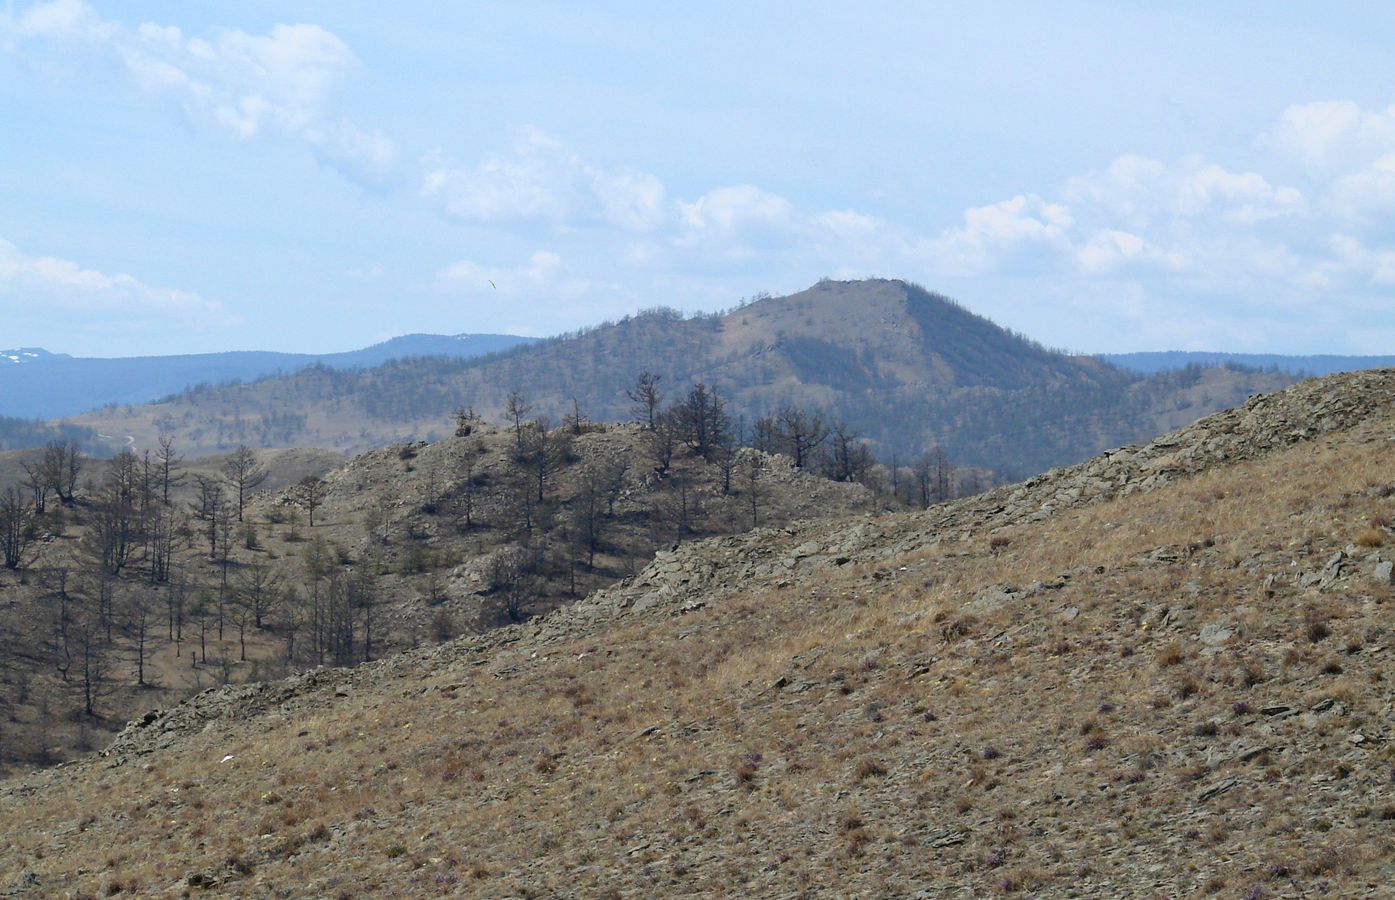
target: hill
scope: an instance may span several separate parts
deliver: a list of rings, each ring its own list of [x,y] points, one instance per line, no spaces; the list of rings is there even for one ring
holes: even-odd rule
[[[1147,375],[1184,369],[1190,366],[1213,366],[1236,365],[1252,369],[1271,369],[1306,377],[1395,366],[1395,356],[1291,355],[1186,351],[1163,351],[1117,354],[1097,354],[1096,357],[1133,372]]]
[[[232,894],[729,895],[1374,896],[1395,882],[1389,766],[1392,432],[1395,427],[1395,371],[1309,381],[1138,446],[918,514],[799,525],[690,544],[660,556],[635,578],[543,619],[350,670],[317,670],[286,681],[218,689],[134,721],[102,757],[7,783],[0,791],[0,881],[17,894],[219,891]]]
[[[1236,369],[1190,370],[1145,379],[1094,359],[1051,352],[917,286],[898,281],[822,282],[795,295],[759,300],[721,315],[687,318],[662,308],[486,359],[407,359],[365,371],[341,372],[318,368],[253,384],[201,389],[142,407],[102,410],[72,419],[72,423],[151,447],[162,429],[200,452],[224,451],[241,442],[256,446],[320,446],[349,451],[448,434],[453,410],[469,406],[493,421],[503,421],[508,394],[519,390],[536,413],[557,419],[572,411],[574,400],[593,422],[627,419],[633,406],[626,393],[642,370],[658,374],[662,390],[676,395],[698,380],[718,389],[747,425],[787,404],[820,410],[870,438],[879,457],[911,460],[936,445],[961,462],[1015,477],[1078,461],[1106,447],[1147,439],[1172,425],[1242,401],[1250,394],[1292,383],[1292,376]]]
[[[398,337],[355,351],[319,355],[251,351],[144,357],[75,357],[34,348],[0,351],[0,416],[21,419],[48,419],[73,415],[108,404],[140,404],[195,386],[256,379],[273,374],[288,373],[316,364],[335,369],[374,367],[395,358],[432,355],[464,358],[497,352],[529,342],[529,338],[491,334],[431,335],[415,334]]]
[[[24,482],[24,462],[34,471],[47,452],[0,453],[0,550],[0,617],[0,771],[59,761],[104,742],[125,720],[153,704],[171,703],[211,685],[246,682],[325,664],[347,665],[528,619],[634,574],[662,550],[696,538],[878,508],[893,501],[855,483],[837,482],[794,468],[787,458],[746,448],[709,460],[683,446],[657,447],[657,435],[635,426],[544,431],[531,424],[503,431],[475,422],[436,444],[404,444],[346,459],[332,452],[300,449],[249,451],[183,460],[175,447],[168,476],[161,457],[83,461],[70,486],[39,494],[42,513],[34,516],[35,494]]]

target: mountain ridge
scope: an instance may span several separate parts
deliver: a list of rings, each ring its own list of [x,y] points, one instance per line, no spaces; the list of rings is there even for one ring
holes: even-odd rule
[[[1314,354],[1304,355],[1217,352],[1209,351],[1149,351],[1143,352],[1093,354],[1098,358],[1142,374],[1155,374],[1159,372],[1181,369],[1194,365],[1213,366],[1230,364],[1263,369],[1272,368],[1298,375],[1315,376],[1395,366],[1395,356],[1365,355]]]
[[[108,357],[78,357],[30,347],[0,353],[0,362],[9,361],[12,365],[0,365],[0,416],[27,419],[50,419],[79,414],[109,404],[145,403],[196,385],[249,380],[317,365],[340,369],[371,367],[401,357],[430,355],[471,356],[498,352],[533,340],[511,335],[461,333],[457,335],[406,334],[356,350],[323,354],[309,354],[251,350],[160,356]]]
[[[826,281],[787,297],[764,298],[721,314],[690,317],[662,308],[490,357],[469,360],[411,359],[349,374],[310,369],[285,378],[192,392],[132,410],[98,411],[71,419],[104,434],[131,434],[140,446],[152,446],[159,432],[177,433],[183,445],[206,453],[242,444],[267,446],[315,445],[351,452],[404,440],[431,439],[449,433],[454,411],[465,406],[494,421],[504,421],[509,393],[519,390],[534,414],[559,419],[573,412],[573,402],[593,421],[627,420],[633,407],[626,393],[642,370],[659,375],[664,392],[680,392],[697,380],[719,389],[733,417],[744,418],[745,427],[789,404],[813,409],[862,433],[881,456],[910,460],[936,445],[964,464],[991,468],[1010,478],[1081,459],[1104,447],[1144,439],[1197,416],[1294,380],[1280,374],[1218,369],[1166,374],[1149,380],[1092,358],[1053,353],[976,315],[947,298],[901,280]]]

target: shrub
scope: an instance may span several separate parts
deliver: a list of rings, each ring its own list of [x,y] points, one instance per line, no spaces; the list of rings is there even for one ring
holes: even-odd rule
[[[1366,548],[1370,548],[1381,547],[1384,543],[1384,534],[1378,527],[1367,527],[1356,536],[1354,543],[1358,546]]]
[[[886,774],[887,770],[885,766],[879,762],[870,758],[865,758],[859,762],[856,771],[856,776],[858,780],[864,780],[873,777],[880,777]]]

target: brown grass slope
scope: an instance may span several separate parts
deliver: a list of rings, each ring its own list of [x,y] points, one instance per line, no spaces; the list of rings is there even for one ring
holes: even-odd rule
[[[511,390],[522,391],[537,413],[558,421],[578,399],[582,412],[594,421],[619,421],[630,415],[632,405],[625,393],[642,370],[660,374],[662,391],[676,397],[697,380],[716,386],[728,400],[730,412],[751,421],[789,403],[825,410],[873,440],[880,455],[909,459],[936,443],[964,464],[988,467],[1015,478],[1082,459],[1106,447],[1143,439],[1294,380],[1281,374],[1215,368],[1143,378],[1091,358],[1051,352],[939,296],[902,280],[827,281],[790,296],[762,299],[718,316],[686,318],[670,310],[653,311],[497,356],[469,360],[411,359],[356,373],[318,368],[250,384],[198,390],[145,406],[104,408],[71,421],[149,447],[163,429],[196,453],[230,449],[241,442],[253,446],[320,446],[355,452],[396,442],[449,435],[453,410],[470,405],[491,421],[505,421],[504,406]]]
[[[98,513],[93,488],[43,521],[38,540],[17,571],[0,568],[0,777],[13,770],[55,763],[105,745],[129,718],[157,705],[171,705],[207,687],[283,676],[324,663],[348,664],[530,618],[636,573],[661,549],[694,538],[746,531],[755,520],[768,525],[877,510],[881,501],[862,485],[836,482],[794,468],[786,457],[741,450],[729,472],[680,446],[662,478],[655,470],[648,433],[633,425],[592,427],[577,435],[554,430],[542,502],[537,502],[536,468],[518,469],[515,432],[475,424],[471,435],[372,451],[349,459],[323,450],[264,450],[254,453],[268,477],[249,497],[243,525],[221,542],[228,555],[225,579],[220,555],[211,556],[206,522],[190,519],[186,538],[175,541],[168,581],[153,582],[146,554],[138,550],[118,577],[99,578],[88,539]],[[219,476],[227,458],[211,455],[183,462],[170,498],[175,515],[195,506],[197,477]],[[80,633],[88,620],[107,638],[97,646],[94,714],[86,714],[87,686]],[[325,490],[312,524],[297,503],[298,481],[306,475],[323,476]],[[360,606],[328,625],[329,599],[351,582],[361,586]],[[100,483],[107,464],[89,460],[83,476]],[[104,583],[111,597],[104,620],[99,599]],[[531,501],[525,530],[521,489]],[[260,605],[246,592],[260,583]],[[586,540],[589,505],[594,544]],[[7,459],[0,453],[0,490]],[[328,647],[330,633],[344,636]]]
[[[7,784],[0,796],[0,883],[20,895],[123,891],[174,897],[211,887],[228,896],[975,896],[1020,892],[1044,896],[1372,896],[1395,881],[1391,736],[1390,509],[1395,491],[1395,370],[1308,381],[1158,440],[921,514],[789,528],[693,544],[661,556],[636,578],[537,622],[348,671],[316,671],[282,683],[224,689],[132,724],[103,757]]]

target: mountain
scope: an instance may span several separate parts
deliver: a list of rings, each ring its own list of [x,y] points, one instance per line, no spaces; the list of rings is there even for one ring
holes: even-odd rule
[[[48,419],[77,414],[107,404],[140,404],[193,386],[259,378],[275,373],[286,373],[317,364],[338,370],[375,366],[396,358],[427,355],[469,357],[499,352],[532,340],[509,335],[465,334],[451,336],[415,334],[398,337],[360,350],[320,355],[251,351],[165,356],[99,358],[75,357],[34,348],[0,351],[0,416],[22,419]]]
[[[72,358],[63,354],[54,354],[41,348],[18,348],[9,350],[0,350],[0,367],[4,366],[6,360],[12,365],[19,365],[48,360],[67,359]]]
[[[1117,354],[1097,354],[1096,357],[1131,371],[1147,375],[1184,369],[1190,366],[1213,366],[1236,365],[1254,369],[1273,369],[1295,375],[1314,376],[1395,366],[1395,356],[1289,355],[1183,351],[1164,351]]]
[[[351,669],[318,669],[281,681],[223,686],[134,720],[100,756],[0,785],[0,883],[19,896],[214,892],[233,895],[716,896],[1382,896],[1395,881],[1390,829],[1392,539],[1389,509],[1395,370],[1326,377],[1258,398],[1158,439],[920,513],[793,524],[666,550],[636,576],[540,619]]]
[[[350,451],[449,434],[454,410],[467,406],[495,421],[503,421],[509,392],[521,391],[534,414],[557,419],[573,411],[573,400],[592,422],[628,419],[634,408],[626,393],[642,370],[659,374],[661,390],[676,396],[697,380],[716,387],[745,426],[789,403],[823,412],[867,436],[878,455],[909,461],[936,444],[960,461],[1015,477],[1080,460],[1101,449],[1139,440],[1294,379],[1288,376],[1231,369],[1193,370],[1144,378],[1092,358],[1054,353],[918,286],[892,280],[820,283],[795,295],[762,299],[723,314],[685,318],[673,310],[657,309],[567,336],[479,359],[407,359],[364,371],[342,372],[316,368],[251,384],[198,389],[133,409],[104,409],[73,418],[72,423],[150,447],[160,431],[174,433],[189,451],[210,452],[237,446],[318,446]]]

